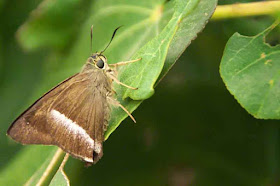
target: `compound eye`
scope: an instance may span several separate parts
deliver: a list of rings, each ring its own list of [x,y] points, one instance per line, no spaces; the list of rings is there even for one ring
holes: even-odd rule
[[[101,59],[99,59],[96,64],[97,67],[101,69],[104,67],[104,61]]]

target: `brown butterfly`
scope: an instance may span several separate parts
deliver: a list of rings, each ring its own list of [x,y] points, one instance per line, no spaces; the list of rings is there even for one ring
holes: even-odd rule
[[[80,73],[74,75],[58,85],[45,94],[32,105],[15,120],[6,133],[14,140],[23,144],[33,144],[56,145],[74,157],[82,160],[90,164],[95,163],[102,157],[103,153],[104,132],[106,131],[110,114],[110,109],[111,105],[115,105],[121,107],[131,118],[135,122],[133,117],[114,97],[115,92],[112,87],[112,83],[115,82],[130,89],[137,89],[124,84],[116,78],[116,67],[142,60],[138,59],[114,64],[108,64],[106,57],[102,54],[110,44],[116,32],[120,28],[117,28],[114,32],[110,41],[106,48],[101,53],[93,53],[87,60]],[[91,36],[92,38],[92,29]]]

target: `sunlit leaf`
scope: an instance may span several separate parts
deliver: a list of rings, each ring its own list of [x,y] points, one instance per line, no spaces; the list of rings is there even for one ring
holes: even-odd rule
[[[243,107],[256,118],[267,119],[280,119],[280,89],[279,85],[280,79],[280,66],[279,62],[280,56],[280,46],[272,47],[264,42],[266,35],[279,23],[275,23],[265,31],[255,36],[250,37],[241,35],[237,33],[232,36],[228,42],[225,49],[220,68],[221,75],[228,89],[234,96],[241,105]]]
[[[141,57],[144,59],[131,65],[123,70],[120,71],[120,80],[134,87],[140,88],[138,91],[130,90],[119,87],[117,87],[119,100],[122,100],[122,104],[131,111],[135,110],[142,102],[129,99],[122,99],[128,96],[137,100],[145,99],[151,96],[154,91],[154,85],[161,73],[161,77],[167,72],[176,61],[185,49],[203,28],[214,11],[217,2],[216,0],[208,1],[203,0],[201,1],[178,1],[177,7],[181,7],[173,12],[174,14],[170,21],[163,31],[135,54],[134,59]],[[107,138],[127,116],[121,109],[114,109],[112,113],[112,118],[108,129],[105,136]],[[152,52],[160,52],[156,54]]]
[[[63,48],[72,41],[75,37],[76,32],[80,21],[84,16],[83,14],[88,9],[84,6],[88,4],[82,0],[62,0],[54,1],[44,0],[36,9],[32,11],[29,18],[26,23],[21,26],[17,34],[18,40],[23,48],[26,50],[32,50],[45,47],[52,48]],[[73,24],[77,25],[73,28]]]
[[[38,145],[40,146],[30,146],[26,147],[17,153],[13,160],[12,159],[8,166],[3,169],[0,173],[0,185],[22,185],[26,183],[30,185],[34,184],[40,177],[49,163],[55,153],[55,152],[57,148],[53,147],[54,148],[42,146]],[[16,174],[16,178],[15,180],[15,176]]]
[[[50,186],[69,186],[70,184],[69,180],[67,176],[63,170],[61,169],[59,169],[56,173],[52,180],[51,179]]]

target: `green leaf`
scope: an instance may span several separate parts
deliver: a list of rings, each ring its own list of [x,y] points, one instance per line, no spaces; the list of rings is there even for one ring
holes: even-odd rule
[[[272,47],[264,41],[266,36],[274,27],[278,25],[278,21],[276,23],[258,35],[251,37],[243,36],[237,33],[231,37],[226,46],[220,67],[220,73],[228,89],[234,96],[241,105],[243,107],[256,118],[265,119],[280,119],[280,89],[279,85],[280,79],[280,66],[279,62],[280,54],[280,46]]]
[[[53,48],[62,48],[66,46],[75,38],[75,33],[79,25],[79,21],[82,19],[83,15],[80,11],[86,9],[84,1],[80,0],[60,0],[56,1],[44,0],[36,9],[32,11],[29,18],[24,25],[22,25],[18,31],[17,36],[18,40],[22,47],[26,50],[34,50],[40,48],[46,47]],[[73,28],[73,25],[77,25]]]
[[[124,70],[120,71],[119,80],[133,87],[137,87],[138,90],[125,89],[125,91],[117,91],[122,93],[124,99],[128,97],[132,98],[134,100],[143,100],[148,98],[152,96],[154,92],[154,85],[162,70],[170,44],[178,28],[179,24],[182,20],[185,15],[193,11],[197,4],[198,4],[199,0],[182,1],[179,0],[175,1],[174,12],[173,16],[167,25],[159,35],[154,38],[140,49],[134,56],[133,59],[142,58],[141,62],[131,64],[126,66]]]
[[[160,79],[164,77],[177,60],[185,50],[197,36],[199,32],[201,32],[204,28],[207,23],[214,12],[217,5],[217,0],[200,0],[197,6],[186,16],[182,19],[174,37],[170,44],[166,59],[160,77]]]
[[[64,171],[62,171],[64,170],[60,168],[56,173],[52,180],[51,179],[50,186],[69,186],[70,184],[69,180]]]
[[[0,185],[22,185],[28,182],[29,179],[30,183],[35,183],[32,181],[38,180],[38,175],[40,175],[44,169],[48,164],[48,163],[55,153],[55,152],[57,148],[53,147],[44,146],[38,145],[34,146],[29,146],[24,148],[17,153],[15,157],[0,173]],[[16,174],[16,178],[15,180],[15,176]]]
[[[53,178],[59,167],[62,162],[65,153],[63,150],[56,148],[56,151],[51,152],[48,157],[45,161],[40,167],[32,176],[25,185],[25,186],[42,185],[46,185],[50,183]]]
[[[4,169],[0,173],[0,185],[23,185],[29,186],[36,185],[39,183],[44,185],[48,184],[52,180],[60,165],[62,161],[65,154],[62,150],[55,147],[51,147],[39,145],[35,146],[29,146],[20,151],[14,160]],[[17,175],[17,179],[14,178],[14,175]]]
[[[181,7],[177,11],[175,10],[173,16],[168,24],[160,34],[138,51],[134,58],[142,57],[142,60],[131,65],[120,71],[120,80],[135,87],[143,87],[142,91],[136,91],[125,89],[119,86],[116,89],[118,93],[118,100],[121,100],[121,104],[125,106],[131,112],[137,108],[141,103],[143,101],[139,101],[128,99],[122,99],[130,95],[134,99],[145,99],[152,95],[154,91],[154,84],[157,80],[160,72],[161,79],[175,63],[186,48],[202,29],[203,29],[213,13],[215,9],[217,2],[216,0],[200,0],[199,2],[193,1],[177,1],[177,7]],[[121,109],[113,109],[109,126],[105,134],[105,138],[106,140],[109,136],[127,116]],[[158,58],[148,58],[148,56],[158,49],[165,52],[161,55],[155,56]],[[168,35],[165,45],[160,45],[162,38]],[[140,68],[143,72],[135,75],[139,78],[134,80],[132,84],[131,82],[136,72],[140,72]],[[173,31],[171,34],[166,32]],[[163,50],[162,46],[167,47]],[[143,86],[137,86],[138,83]],[[183,10],[185,12],[179,12]],[[150,65],[145,66],[146,64]]]

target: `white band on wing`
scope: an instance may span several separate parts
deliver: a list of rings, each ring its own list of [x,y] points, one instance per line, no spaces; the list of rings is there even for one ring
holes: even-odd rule
[[[53,109],[50,113],[52,118],[59,124],[63,125],[69,132],[75,134],[73,135],[77,135],[81,136],[90,147],[90,148],[94,148],[94,150],[96,153],[100,153],[101,151],[101,144],[99,143],[94,143],[94,141],[85,130],[76,123],[70,119],[68,118],[63,114],[58,111]],[[92,161],[91,157],[90,159],[86,158],[85,160],[89,162],[93,162]]]

